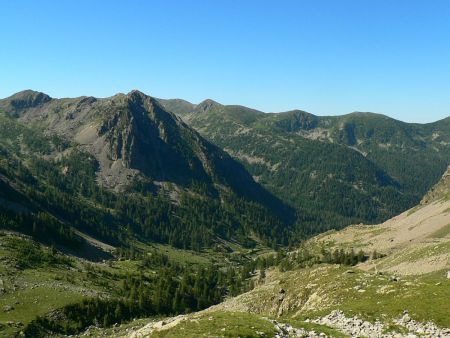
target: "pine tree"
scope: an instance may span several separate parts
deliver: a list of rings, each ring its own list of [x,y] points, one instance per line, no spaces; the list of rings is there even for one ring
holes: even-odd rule
[[[262,268],[261,267],[259,277],[259,281],[262,282],[265,280],[266,274],[265,270],[266,269]]]

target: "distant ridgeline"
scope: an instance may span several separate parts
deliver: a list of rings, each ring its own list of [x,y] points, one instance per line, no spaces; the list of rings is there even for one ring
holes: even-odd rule
[[[297,210],[297,222],[300,227],[312,233],[356,223],[379,223],[417,204],[425,193],[438,181],[450,162],[450,118],[427,124],[405,123],[382,115],[370,113],[356,113],[340,116],[317,116],[298,110],[281,113],[265,113],[241,106],[225,105],[209,100],[196,105],[180,100],[160,100],[161,104],[169,110],[179,115],[187,123],[242,163],[256,180],[276,196]]]

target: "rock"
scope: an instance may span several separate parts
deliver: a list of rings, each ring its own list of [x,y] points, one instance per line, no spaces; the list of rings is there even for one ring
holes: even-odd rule
[[[9,305],[5,305],[4,307],[3,305],[3,311],[6,312],[12,311],[14,308],[14,307]]]
[[[406,323],[411,321],[411,319],[409,315],[407,314],[405,314],[402,319],[404,323],[405,322]]]
[[[414,321],[409,315],[408,311],[404,311],[403,316],[400,318],[394,321],[394,323],[407,329],[407,333],[398,333],[394,331],[390,332],[386,332],[383,324],[377,320],[374,324],[361,319],[356,316],[352,317],[346,317],[342,311],[336,310],[324,317],[312,320],[313,323],[319,324],[334,328],[352,337],[359,337],[363,336],[368,337],[399,338],[408,337],[412,338],[418,335],[426,337],[450,337],[446,330],[450,333],[450,329],[443,329],[439,328],[434,324],[430,322],[425,324]]]

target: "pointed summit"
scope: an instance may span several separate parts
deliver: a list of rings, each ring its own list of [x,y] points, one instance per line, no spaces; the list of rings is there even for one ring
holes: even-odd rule
[[[139,90],[135,89],[131,91],[127,94],[127,96],[132,97],[145,97],[145,98],[149,96]]]

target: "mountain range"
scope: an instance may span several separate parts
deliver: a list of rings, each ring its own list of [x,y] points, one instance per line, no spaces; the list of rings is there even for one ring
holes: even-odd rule
[[[323,230],[360,222],[373,223],[385,220],[415,205],[440,177],[448,165],[450,157],[450,118],[428,124],[405,123],[379,114],[359,112],[341,116],[317,116],[298,110],[280,113],[265,113],[245,107],[233,105],[222,105],[209,99],[197,105],[180,100],[160,100],[163,106],[177,114],[202,135],[225,150],[244,165],[256,181],[298,211],[298,220],[304,224]]]
[[[116,242],[124,222],[135,233],[147,233],[149,239],[175,243],[175,233],[187,231],[178,245],[201,247],[220,242],[219,238],[234,239],[248,244],[257,239],[271,245],[290,243],[330,229],[338,229],[350,224],[381,222],[417,204],[450,164],[450,118],[428,124],[410,124],[372,113],[354,113],[342,116],[317,116],[298,110],[281,113],[265,113],[242,106],[220,104],[212,100],[206,100],[196,105],[180,99],[168,100],[154,98],[137,91],[102,99],[91,97],[54,99],[43,93],[27,90],[0,101],[4,131],[1,138],[2,151],[9,153],[4,166],[11,166],[12,153],[22,170],[31,170],[30,175],[47,190],[57,184],[58,193],[65,194],[67,184],[73,188],[70,204],[75,205],[101,197],[103,201],[89,204],[93,217],[112,218],[117,226],[77,226],[93,236],[113,237]],[[178,210],[152,220],[152,231],[142,225],[143,206],[130,211],[116,199],[118,195],[139,200],[135,205],[142,205],[147,195],[157,208]],[[217,211],[203,210],[205,198],[221,213],[213,223],[206,219]],[[178,213],[192,214],[187,226],[183,218],[168,219]],[[72,195],[82,185],[85,200],[81,201]],[[64,210],[56,218],[73,227]],[[22,179],[23,188],[15,192],[21,195],[28,184]],[[4,182],[18,180],[10,175]],[[53,213],[48,207],[40,211]],[[155,222],[159,229],[154,231]]]
[[[294,214],[291,209],[255,182],[242,165],[216,146],[207,141],[177,117],[163,109],[158,101],[137,91],[104,99],[85,97],[70,99],[53,99],[43,93],[25,91],[0,101],[1,121],[2,178],[9,191],[1,195],[8,203],[2,205],[5,213],[12,214],[19,209],[47,215],[65,229],[75,229],[108,243],[123,245],[137,235],[142,240],[154,240],[182,247],[199,248],[216,244],[224,239],[250,243],[261,240],[275,245],[284,242]]]

